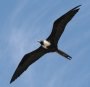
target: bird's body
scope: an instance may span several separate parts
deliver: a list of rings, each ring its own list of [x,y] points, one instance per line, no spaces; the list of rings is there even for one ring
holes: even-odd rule
[[[80,5],[78,6],[77,6],[69,11],[67,13],[60,17],[54,22],[52,31],[50,35],[46,40],[40,41],[39,42],[41,45],[39,48],[31,52],[26,54],[22,59],[13,75],[11,80],[10,83],[12,82],[20,76],[30,65],[36,61],[41,57],[47,53],[52,52],[56,52],[61,55],[65,58],[71,60],[72,57],[67,54],[61,50],[59,50],[57,45],[60,37],[61,37],[62,34],[65,28],[65,27],[67,24],[74,16],[79,10]]]
[[[56,51],[57,47],[55,44],[47,40],[42,40],[44,41],[40,41],[41,46],[46,50],[48,50],[48,52],[52,52]]]
[[[49,49],[47,48],[51,46],[51,42],[47,41],[48,40],[43,40],[41,46],[46,49]]]

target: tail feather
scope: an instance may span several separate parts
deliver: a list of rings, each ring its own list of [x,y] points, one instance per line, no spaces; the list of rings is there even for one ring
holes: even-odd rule
[[[60,50],[57,50],[56,52],[66,58],[70,60],[73,58],[64,52]]]

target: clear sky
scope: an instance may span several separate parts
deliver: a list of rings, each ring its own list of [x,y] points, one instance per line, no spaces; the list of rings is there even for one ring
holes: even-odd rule
[[[90,87],[90,0],[0,0],[0,87]],[[19,63],[24,55],[25,54],[34,50],[40,46],[38,42],[36,41],[46,39],[50,33],[52,29],[53,22],[59,17],[77,5],[82,5],[80,10],[76,15],[68,24],[59,42],[58,47],[67,53],[71,56],[72,56],[72,60],[70,61],[57,54],[53,53],[47,54],[40,59],[29,67],[17,80],[11,84],[9,84],[11,78],[13,74]]]

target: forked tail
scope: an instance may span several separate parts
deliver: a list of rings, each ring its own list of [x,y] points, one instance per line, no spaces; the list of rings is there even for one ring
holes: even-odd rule
[[[56,52],[66,58],[70,60],[73,58],[64,52],[60,50],[57,50]]]

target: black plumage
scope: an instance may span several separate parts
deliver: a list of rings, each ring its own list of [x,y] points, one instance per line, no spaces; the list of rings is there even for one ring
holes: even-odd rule
[[[54,22],[52,31],[50,35],[47,39],[48,41],[49,39],[52,43],[55,42],[53,43],[57,44],[59,39],[63,32],[67,24],[73,17],[78,11],[80,8],[77,8],[81,6],[81,5],[78,6],[72,9],[65,14],[59,18]]]
[[[62,34],[65,28],[65,27],[67,24],[79,10],[81,8],[79,8],[81,5],[78,6],[72,9],[65,14],[59,18],[54,22],[52,31],[50,35],[46,40],[42,41],[40,41],[41,45],[39,48],[34,51],[31,52],[25,55],[22,59],[13,75],[11,80],[10,83],[12,82],[20,76],[30,65],[36,61],[42,56],[47,53],[52,52],[56,52],[68,59],[71,60],[71,56],[70,56],[64,52],[58,49],[57,45],[58,43],[58,41]]]

